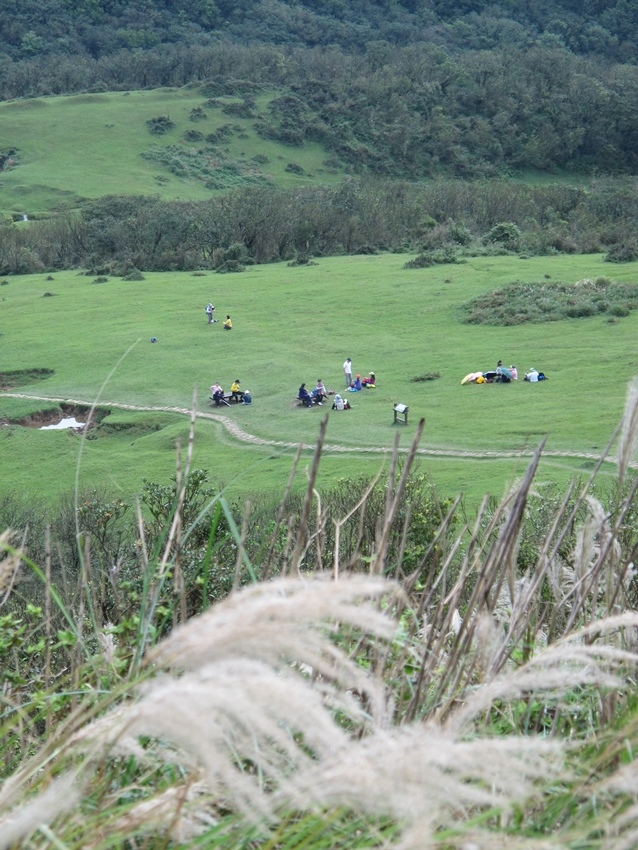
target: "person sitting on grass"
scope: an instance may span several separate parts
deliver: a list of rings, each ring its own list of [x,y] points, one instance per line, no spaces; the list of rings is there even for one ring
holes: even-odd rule
[[[220,384],[217,382],[210,387],[211,397],[214,402],[216,407],[220,407],[224,397],[224,391]]]
[[[321,405],[326,398],[327,400],[328,394],[326,389],[320,377],[317,381],[316,386],[312,393],[312,395],[315,400],[315,402]]]
[[[355,392],[360,391],[363,387],[360,374],[357,374],[355,379],[349,389],[350,391]]]
[[[240,402],[243,396],[243,393],[240,387],[240,382],[237,378],[232,384],[230,389],[231,393],[231,401]]]
[[[333,410],[347,410],[352,409],[347,399],[342,398],[340,394],[336,394],[332,407]]]
[[[308,407],[312,406],[313,402],[313,398],[309,391],[306,388],[305,383],[302,383],[299,389],[298,394],[298,398],[304,406]]]
[[[376,384],[376,380],[375,373],[371,371],[368,376],[363,378],[361,381],[362,385],[368,388],[375,388]]]
[[[231,330],[232,328],[232,323],[230,315],[227,315],[225,320],[223,324],[223,329],[226,330]]]

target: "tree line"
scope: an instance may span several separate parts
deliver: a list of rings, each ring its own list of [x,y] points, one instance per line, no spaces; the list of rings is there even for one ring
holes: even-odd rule
[[[452,53],[431,44],[397,47],[378,42],[369,46],[366,55],[349,53],[338,47],[282,49],[268,45],[252,46],[224,43],[202,46],[169,45],[143,51],[120,51],[100,58],[44,57],[22,62],[0,62],[0,99],[8,98],[191,85],[204,80],[210,93],[243,97],[246,114],[254,116],[256,132],[294,147],[318,141],[353,172],[414,179],[444,174],[467,178],[503,176],[530,169],[575,171],[593,174],[635,173],[638,168],[638,66],[612,64],[576,55],[560,47],[513,47]],[[256,91],[275,88],[282,92],[265,114],[256,113],[251,97]]]
[[[0,228],[0,275],[83,268],[94,274],[125,274],[133,270],[197,270],[239,271],[248,264],[284,261],[302,263],[319,256],[383,251],[422,252],[435,261],[453,261],[465,253],[501,253],[534,254],[607,252],[611,257],[630,260],[638,257],[638,197],[635,180],[595,179],[586,189],[561,185],[532,186],[512,181],[474,181],[438,180],[417,185],[405,182],[349,179],[339,186],[282,190],[271,187],[231,192],[202,202],[169,202],[147,197],[103,197],[79,209],[21,226],[7,220]]]
[[[451,51],[487,50],[508,45],[531,46],[538,44],[560,45],[574,53],[601,56],[616,62],[635,61],[638,44],[638,5],[635,0],[502,0],[498,4],[487,0],[298,0],[291,2],[264,0],[113,0],[23,0],[19,3],[2,0],[0,7],[0,47],[6,59],[14,61],[49,55],[99,58],[123,50],[144,50],[163,44],[201,45],[224,39],[240,43],[266,43],[299,47],[336,45],[350,52],[364,52],[371,41],[380,40],[395,45],[426,43],[440,45]]]

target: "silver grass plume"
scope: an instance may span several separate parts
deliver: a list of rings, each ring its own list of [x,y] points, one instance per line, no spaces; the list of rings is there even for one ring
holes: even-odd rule
[[[448,723],[452,729],[460,730],[488,710],[496,700],[507,701],[531,694],[543,695],[543,699],[558,698],[573,688],[584,685],[606,688],[623,688],[622,672],[627,669],[634,670],[638,661],[638,656],[633,652],[609,642],[613,638],[622,642],[627,629],[638,627],[638,614],[627,613],[595,622],[548,646],[517,669],[495,677],[475,689],[457,711],[452,714]],[[607,636],[607,643],[597,642],[602,635]]]
[[[29,801],[11,811],[5,816],[0,819],[0,850],[5,850],[31,834],[38,829],[49,824],[62,814],[70,811],[76,806],[80,796],[79,789],[74,785],[74,776],[68,775],[54,781],[42,792]]]
[[[133,753],[140,757],[139,736],[149,735],[163,742],[145,757],[162,758],[188,766],[201,765],[212,792],[224,795],[245,811],[269,814],[269,793],[274,787],[286,788],[305,763],[320,761],[346,750],[350,738],[335,719],[335,711],[350,718],[351,728],[362,731],[370,725],[389,723],[383,684],[349,658],[332,641],[329,629],[350,627],[361,633],[388,641],[396,631],[395,622],[369,602],[396,593],[396,588],[384,579],[350,578],[336,582],[314,577],[281,579],[242,590],[202,615],[179,627],[149,654],[146,664],[161,674],[139,687],[137,700],[82,730],[73,741],[92,752]]]
[[[450,827],[456,820],[459,831],[459,846],[467,846],[467,835],[463,836],[462,821],[474,812],[494,807],[507,810],[514,804],[532,798],[537,784],[563,772],[561,749],[559,743],[524,737],[503,737],[463,741],[434,723],[410,725],[391,730],[376,730],[369,738],[350,747],[347,758],[337,755],[331,762],[298,775],[290,803],[307,808],[344,806],[376,816],[383,814],[395,818],[402,827],[402,837],[394,847],[404,850],[419,850],[436,845],[436,830]],[[447,834],[443,845],[450,846],[452,840]],[[487,846],[482,842],[492,835],[486,832],[479,846]]]
[[[636,454],[638,447],[638,377],[634,377],[628,384],[625,406],[620,428],[618,448],[618,469],[619,483],[622,484],[627,470]]]
[[[7,530],[0,534],[0,606],[5,603],[9,596],[15,582],[21,561],[22,555],[20,549],[14,549],[13,544],[15,536],[11,530]]]

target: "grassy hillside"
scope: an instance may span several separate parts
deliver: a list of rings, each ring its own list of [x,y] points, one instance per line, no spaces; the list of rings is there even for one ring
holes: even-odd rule
[[[66,206],[75,206],[84,198],[95,198],[105,195],[157,194],[165,199],[202,200],[218,189],[237,188],[273,181],[282,186],[319,182],[325,184],[338,180],[339,169],[322,164],[329,154],[318,144],[307,143],[300,149],[258,137],[253,129],[254,119],[225,114],[223,109],[238,99],[215,98],[216,106],[197,87],[21,100],[0,104],[0,122],[2,126],[2,150],[15,149],[15,155],[2,173],[0,213],[36,215]],[[146,122],[160,116],[169,117],[175,126],[162,135],[152,134]],[[263,110],[276,93],[256,97],[256,110]],[[192,141],[184,138],[186,133],[200,133],[201,139]],[[216,144],[205,140],[211,134],[219,134]]]
[[[308,267],[259,266],[237,275],[148,274],[138,283],[114,278],[102,283],[76,273],[11,278],[3,289],[2,371],[49,367],[52,376],[19,389],[31,395],[137,405],[188,408],[197,386],[199,411],[209,411],[208,386],[219,379],[226,389],[237,376],[254,395],[254,405],[218,411],[261,440],[313,444],[326,408],[298,409],[293,401],[302,380],[312,387],[319,376],[330,389],[342,390],[342,360],[351,355],[356,373],[377,372],[378,388],[351,395],[352,412],[330,415],[327,443],[345,448],[323,464],[324,481],[355,474],[373,474],[382,461],[377,451],[365,455],[353,450],[390,448],[397,430],[406,444],[420,416],[427,420],[423,447],[435,450],[460,449],[473,452],[528,449],[547,436],[547,450],[595,453],[603,448],[622,414],[627,382],[638,370],[635,340],[638,316],[610,320],[604,316],[510,327],[495,327],[461,324],[459,306],[473,297],[512,281],[572,282],[610,271],[599,255],[521,260],[506,257],[473,259],[463,265],[404,270],[405,255],[324,259]],[[81,485],[106,485],[135,493],[142,477],[167,476],[173,468],[175,437],[187,437],[188,419],[173,415],[114,412],[82,452]],[[282,487],[291,466],[280,458],[293,452],[286,445],[256,446],[239,442],[218,424],[199,423],[196,464],[210,469],[217,483],[232,484],[236,491]],[[1,486],[58,492],[73,486],[79,441],[70,435],[9,427],[1,431],[8,467]],[[464,461],[425,457],[422,465],[447,492],[499,493],[527,465],[524,459]],[[522,374],[533,365],[550,376],[543,385],[460,386],[460,380],[468,371],[493,369],[498,359],[517,365]],[[559,481],[592,467],[589,460],[548,457],[542,473]],[[46,404],[2,397],[0,415],[11,420],[43,408]],[[220,315],[232,314],[235,328],[229,333],[207,324],[203,306],[212,299]],[[393,425],[391,405],[398,400],[410,406],[408,427]],[[636,263],[613,268],[619,280],[635,281]],[[429,373],[441,373],[439,380],[413,381]]]

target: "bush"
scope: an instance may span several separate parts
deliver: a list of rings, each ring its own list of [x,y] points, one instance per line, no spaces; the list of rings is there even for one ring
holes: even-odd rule
[[[471,324],[484,324],[508,326],[531,322],[544,322],[591,317],[606,312],[615,316],[626,316],[630,310],[638,309],[638,290],[634,284],[618,283],[600,275],[596,280],[584,279],[574,284],[539,282],[535,283],[513,283],[501,289],[487,293],[463,305],[464,321]]]
[[[493,243],[497,243],[505,247],[509,250],[518,250],[521,238],[521,232],[517,225],[511,222],[503,222],[493,226],[486,236],[485,241]]]
[[[632,262],[638,259],[638,244],[634,242],[627,243],[621,243],[611,246],[604,258],[605,262],[621,263]]]
[[[175,123],[167,116],[157,116],[146,121],[146,123],[150,133],[158,135],[164,134],[175,127]]]
[[[414,376],[411,380],[411,382],[423,382],[432,381],[440,378],[441,376],[439,372],[432,372],[430,373],[425,373],[418,376]]]
[[[628,307],[620,304],[616,304],[609,308],[608,312],[611,316],[620,317],[625,317],[629,315],[630,311]]]

